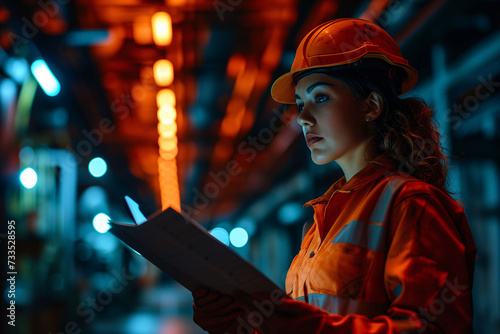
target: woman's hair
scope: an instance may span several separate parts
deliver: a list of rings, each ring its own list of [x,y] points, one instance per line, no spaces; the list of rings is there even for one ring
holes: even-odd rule
[[[446,187],[447,165],[448,160],[443,151],[440,140],[440,135],[433,121],[433,112],[423,100],[416,98],[408,98],[400,99],[398,88],[405,74],[397,68],[391,66],[384,61],[377,59],[372,59],[364,64],[339,69],[334,67],[320,71],[342,81],[350,88],[354,96],[361,99],[367,98],[373,90],[382,96],[383,108],[381,115],[376,119],[367,123],[368,127],[367,137],[370,144],[377,150],[377,155],[386,152],[393,158],[397,168],[401,171],[411,175],[436,187],[448,194],[450,194]]]

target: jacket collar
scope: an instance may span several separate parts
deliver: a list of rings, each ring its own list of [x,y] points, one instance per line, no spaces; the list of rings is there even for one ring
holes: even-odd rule
[[[388,153],[382,153],[356,174],[346,183],[345,176],[344,176],[334,183],[323,195],[304,204],[304,207],[306,207],[324,202],[328,202],[330,198],[335,191],[346,193],[350,193],[357,190],[364,188],[368,185],[377,181],[386,173],[395,169],[394,161]]]

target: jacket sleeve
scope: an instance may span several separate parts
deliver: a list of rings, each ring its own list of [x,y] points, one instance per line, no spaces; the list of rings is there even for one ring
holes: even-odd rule
[[[389,219],[388,251],[384,275],[386,291],[390,301],[387,314],[369,318],[363,315],[351,314],[345,316],[330,314],[307,303],[299,313],[300,306],[298,301],[291,301],[277,307],[276,311],[291,314],[294,307],[300,315],[291,332],[297,333],[306,328],[312,333],[452,333],[472,333],[472,274],[475,255],[475,246],[462,208],[444,193],[435,193],[427,187],[426,191],[406,191],[404,199],[399,195],[393,206]]]
[[[402,331],[422,333],[472,333],[472,277],[476,250],[463,209],[450,198],[436,189],[428,188],[424,191],[420,190],[411,191],[412,183],[408,184],[410,195],[396,202],[391,213],[389,227],[391,243],[387,255],[385,275],[386,290],[392,303],[388,310],[388,314]]]

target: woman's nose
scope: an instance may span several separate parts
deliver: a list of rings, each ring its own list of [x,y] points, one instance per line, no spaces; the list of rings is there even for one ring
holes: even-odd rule
[[[313,126],[315,123],[314,117],[312,115],[309,110],[309,109],[304,106],[303,110],[300,113],[297,118],[297,121],[299,125],[303,127],[306,126]]]

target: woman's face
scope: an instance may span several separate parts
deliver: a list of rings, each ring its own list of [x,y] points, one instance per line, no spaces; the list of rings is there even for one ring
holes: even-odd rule
[[[356,98],[352,93],[349,87],[343,82],[325,74],[313,73],[299,80],[295,90],[296,101],[299,113],[297,120],[302,127],[307,144],[311,151],[312,159],[318,165],[325,164],[342,158],[349,159],[354,152],[360,149],[365,140],[365,105],[362,100]]]

